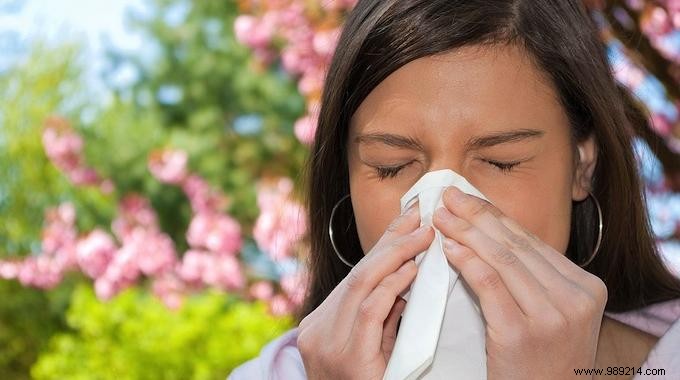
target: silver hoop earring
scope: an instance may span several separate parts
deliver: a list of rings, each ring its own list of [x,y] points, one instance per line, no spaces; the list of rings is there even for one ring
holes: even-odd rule
[[[602,211],[599,203],[596,197],[589,191],[588,193],[590,197],[592,197],[597,209],[599,225],[598,223],[598,236],[596,244],[593,252],[589,258],[582,264],[578,264],[582,268],[590,264],[597,254],[601,243],[603,232],[603,220]]]
[[[350,197],[350,194],[347,194],[336,203],[333,208],[331,214],[329,224],[328,232],[331,243],[337,257],[346,265],[351,268],[353,268],[355,264],[352,264],[341,255],[334,241],[333,236],[333,219],[337,208],[342,201]]]

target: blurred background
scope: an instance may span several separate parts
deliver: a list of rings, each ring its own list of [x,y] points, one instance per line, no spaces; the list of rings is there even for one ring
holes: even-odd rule
[[[314,134],[325,67],[331,58],[344,18],[357,0],[250,0],[228,1],[146,0],[91,1],[79,0],[0,0],[0,379],[224,379],[235,366],[258,354],[261,346],[293,326],[292,315],[304,297],[307,220],[302,202],[302,167]],[[652,128],[637,132],[635,147],[646,189],[648,210],[660,250],[670,268],[680,275],[680,0],[585,1],[607,47],[611,66],[618,81],[632,90],[649,112]]]

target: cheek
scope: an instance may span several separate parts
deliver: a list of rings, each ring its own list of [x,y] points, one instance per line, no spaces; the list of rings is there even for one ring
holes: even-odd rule
[[[379,240],[388,226],[400,213],[400,208],[399,204],[400,194],[390,190],[389,186],[373,184],[369,185],[364,182],[358,181],[359,183],[351,181],[350,187],[351,191],[352,205],[354,212],[357,231],[364,254],[368,253]]]
[[[568,173],[567,169],[563,171],[554,171],[552,175],[548,173],[540,180],[526,186],[518,187],[501,195],[497,206],[507,215],[556,250],[565,255],[569,241],[571,217],[571,177],[559,173]]]

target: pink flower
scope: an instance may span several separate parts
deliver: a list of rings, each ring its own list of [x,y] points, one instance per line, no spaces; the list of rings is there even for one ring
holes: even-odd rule
[[[307,281],[308,279],[305,271],[300,270],[292,274],[289,274],[282,277],[280,283],[281,283],[281,287],[289,298],[293,305],[298,306],[302,304],[304,300],[306,292]]]
[[[306,231],[306,216],[304,208],[298,203],[290,199],[292,191],[292,180],[288,178],[280,178],[273,184],[267,184],[261,181],[258,185],[258,205],[260,209],[260,214],[253,229],[253,236],[258,246],[276,261],[291,255],[295,245],[302,237]]]
[[[209,285],[223,289],[229,290],[242,288],[245,284],[245,279],[238,261],[234,256],[221,256],[205,251],[190,250],[186,252],[177,271],[178,274],[181,279],[194,286],[201,284]]]
[[[263,300],[268,300],[272,298],[274,294],[274,289],[272,283],[268,281],[261,280],[254,283],[250,286],[249,291],[250,296],[256,299]]]
[[[82,138],[77,134],[73,130],[66,119],[56,116],[52,116],[45,121],[45,126],[42,137],[43,146],[48,157],[58,168],[64,171],[72,170],[80,166],[83,143]]]
[[[32,256],[24,259],[19,269],[18,278],[20,282],[25,286],[31,286],[44,289],[51,289],[61,282],[63,274],[62,269],[59,265],[55,265],[49,257],[45,255],[39,255],[37,256]]]
[[[283,295],[279,294],[273,296],[269,301],[269,310],[271,314],[277,316],[288,315],[293,312],[293,306],[289,300]]]
[[[309,114],[297,120],[294,125],[294,132],[297,139],[304,144],[311,145],[314,140],[317,127],[318,120],[316,115],[309,115]]]
[[[46,119],[42,137],[43,146],[46,154],[53,164],[66,175],[73,184],[78,186],[91,185],[100,185],[102,180],[94,169],[86,166],[83,154],[83,139],[70,125],[66,119],[57,116],[53,116]]]
[[[74,185],[78,186],[93,185],[97,185],[101,183],[101,179],[95,170],[91,168],[85,167],[77,167],[67,173],[69,179]]]
[[[313,69],[305,71],[298,83],[298,89],[304,96],[308,96],[315,93],[320,93],[323,86],[324,76],[324,71],[317,69]]]
[[[182,306],[186,289],[182,281],[172,272],[165,272],[165,273],[154,278],[152,286],[152,290],[155,295],[160,298],[163,303],[171,310],[177,310]]]
[[[148,164],[149,169],[153,176],[161,182],[169,184],[179,184],[187,177],[187,167],[188,157],[185,151],[177,150],[168,150],[159,151],[153,152],[150,156]]]
[[[16,279],[19,273],[22,264],[18,261],[0,261],[0,278],[7,280]]]
[[[122,199],[119,205],[118,216],[112,221],[112,230],[118,239],[123,242],[129,238],[134,230],[138,228],[157,230],[158,228],[157,216],[148,199],[138,194],[129,194]]]
[[[665,35],[673,30],[672,21],[665,9],[657,6],[650,6],[643,11],[640,23],[643,32],[653,39],[659,36]]]
[[[239,15],[234,22],[234,30],[237,41],[252,48],[264,48],[270,43],[274,33],[274,21],[271,16],[269,17],[264,17],[260,20],[252,16],[246,15]]]
[[[203,251],[189,250],[183,256],[177,272],[180,278],[184,281],[196,286],[201,283],[203,278],[203,274],[209,264],[210,264],[209,253]]]
[[[657,114],[653,114],[651,118],[651,124],[653,129],[661,136],[670,136],[673,127],[671,122],[663,115]]]
[[[204,283],[211,285],[224,290],[231,290],[243,288],[245,284],[245,279],[241,269],[240,264],[236,258],[232,256],[214,256],[213,254],[211,265],[204,269],[203,278]]]
[[[78,264],[83,272],[91,278],[96,278],[102,276],[106,269],[117,248],[112,238],[106,233],[99,229],[95,229],[77,243],[76,252]]]
[[[187,241],[192,248],[204,248],[217,254],[234,255],[239,251],[242,245],[241,230],[240,224],[236,220],[229,216],[224,214],[203,212],[195,215],[190,223],[187,233]]]
[[[326,30],[320,31],[315,34],[313,38],[313,42],[314,50],[320,55],[324,57],[329,61],[332,55],[335,50],[340,34],[340,28],[334,28],[336,29]]]
[[[182,184],[182,188],[189,199],[192,209],[194,213],[210,212],[214,212],[228,206],[229,199],[218,191],[211,189],[210,185],[202,178],[197,175],[189,175]]]

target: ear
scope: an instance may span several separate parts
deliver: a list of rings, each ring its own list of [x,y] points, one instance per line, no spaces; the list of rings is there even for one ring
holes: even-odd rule
[[[597,161],[597,146],[594,134],[591,134],[587,139],[577,145],[577,151],[578,155],[572,183],[572,199],[575,201],[582,201],[588,197],[588,191],[591,191],[591,181]]]

